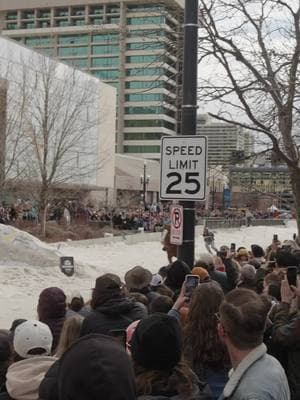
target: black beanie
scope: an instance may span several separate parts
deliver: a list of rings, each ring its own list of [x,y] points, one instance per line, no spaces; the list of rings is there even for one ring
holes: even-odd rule
[[[264,257],[265,255],[264,250],[259,245],[253,244],[252,246],[251,244],[251,249],[253,256],[258,258],[260,257]]]
[[[161,313],[156,313],[140,321],[135,331],[131,341],[131,351],[132,357],[136,364],[148,370],[170,370],[181,360],[182,352],[182,341],[180,328],[179,324],[175,318]]]

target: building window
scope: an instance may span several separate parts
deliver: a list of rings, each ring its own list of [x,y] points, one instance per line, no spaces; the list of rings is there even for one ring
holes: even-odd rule
[[[15,12],[10,12],[6,14],[6,19],[9,20],[17,20],[17,13]]]
[[[118,17],[107,17],[106,23],[109,24],[119,24],[120,22],[120,18]]]
[[[91,20],[91,24],[94,25],[102,25],[104,21],[103,18],[92,18]]]
[[[126,89],[150,89],[159,88],[163,87],[163,81],[130,81],[125,84]]]
[[[85,9],[83,8],[73,8],[72,11],[72,15],[75,16],[84,16],[85,14]]]
[[[89,64],[88,59],[69,59],[67,60],[68,64],[70,64],[78,68],[88,68]]]
[[[88,53],[88,47],[82,46],[78,46],[80,47],[60,47],[58,50],[58,55],[63,57],[66,56],[86,56]]]
[[[92,38],[93,42],[118,42],[119,40],[119,34],[117,33],[111,33],[107,34],[94,34]]]
[[[125,123],[125,127],[164,127],[171,130],[175,130],[175,125],[167,121],[163,120],[126,120]]]
[[[107,6],[106,12],[109,14],[114,13],[120,13],[120,7],[117,5],[109,5],[111,6]]]
[[[158,106],[148,106],[143,107],[125,107],[125,114],[129,115],[140,114],[164,114],[169,116],[175,118],[176,113],[174,111],[164,107]]]
[[[127,56],[126,59],[126,63],[147,63],[160,62],[162,57],[159,55],[139,55],[135,56]]]
[[[28,23],[24,23],[23,28],[28,29],[34,29],[35,27],[35,22],[26,22]]]
[[[98,45],[94,45],[92,48],[92,54],[106,54],[119,53],[119,46],[117,45],[101,45],[103,46]]]
[[[80,26],[85,25],[85,20],[83,19],[77,19],[73,21],[73,24],[76,26]]]
[[[164,75],[164,70],[161,68],[134,68],[130,69],[127,69],[126,72],[126,76],[159,76]]]
[[[56,21],[56,25],[60,27],[64,27],[69,26],[69,24],[68,20],[58,20],[60,21]]]
[[[31,11],[23,11],[22,15],[22,19],[34,19],[35,15],[33,10],[29,10]]]
[[[92,59],[92,67],[111,67],[118,66],[119,64],[119,57],[111,57],[107,58],[96,58]]]
[[[68,9],[57,9],[56,12],[56,16],[59,17],[65,17],[69,15]]]
[[[160,12],[165,10],[165,6],[160,4],[159,5],[147,4],[143,4],[139,5],[136,4],[132,5],[128,5],[127,8],[128,12]]]
[[[137,17],[127,18],[127,24],[130,25],[151,25],[164,24],[165,22],[165,16],[148,16],[146,17]]]
[[[38,18],[49,18],[51,17],[51,13],[50,10],[39,10],[38,14]]]
[[[104,9],[103,6],[92,6],[90,9],[90,14],[93,15],[103,14],[104,13]]]
[[[127,140],[160,140],[163,135],[164,137],[164,134],[162,133],[148,132],[150,133],[142,132],[140,133],[125,133],[124,135],[124,139]]]
[[[140,101],[163,101],[163,95],[160,93],[151,94],[153,93],[149,94],[129,94],[125,95],[125,101],[139,102]]]
[[[29,37],[25,38],[25,44],[29,46],[40,46],[51,45],[51,38],[49,37]]]
[[[59,44],[75,44],[88,43],[89,39],[89,37],[90,36],[82,34],[84,35],[68,35],[60,36],[58,40],[59,42]]]
[[[6,27],[8,31],[9,30],[13,30],[18,29],[18,27],[17,23],[7,23]]]
[[[129,50],[149,50],[162,49],[164,48],[164,44],[159,42],[146,42],[142,41],[144,42],[131,43],[127,43],[126,47],[128,51]]]
[[[119,78],[119,70],[100,70],[96,71],[92,71],[92,74],[97,77],[104,80],[114,80]]]
[[[124,146],[124,153],[160,153],[160,146]]]

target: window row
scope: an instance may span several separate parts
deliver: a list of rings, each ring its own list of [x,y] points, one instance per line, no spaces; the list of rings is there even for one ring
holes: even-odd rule
[[[160,146],[124,146],[124,153],[160,153]]]
[[[125,120],[125,127],[163,127],[171,130],[175,130],[175,125],[172,123],[171,122],[159,119],[160,120]]]
[[[144,114],[164,114],[169,116],[175,118],[176,114],[175,111],[169,109],[161,106],[147,106],[143,107],[125,107],[125,114],[129,115]]]
[[[166,134],[153,132],[148,133],[142,132],[144,133],[125,133],[124,136],[124,140],[159,140]]]

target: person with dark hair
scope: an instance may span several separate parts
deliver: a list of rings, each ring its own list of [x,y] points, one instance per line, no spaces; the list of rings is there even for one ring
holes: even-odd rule
[[[177,260],[171,264],[170,265],[167,271],[167,276],[164,283],[168,287],[175,293],[175,297],[180,291],[186,275],[191,273],[191,269],[189,267],[185,262],[180,260]]]
[[[49,327],[45,324],[41,322],[33,320],[29,320],[16,327],[13,342],[13,346],[18,360],[9,366],[6,376],[6,385],[7,391],[10,397],[15,400],[38,399],[38,393],[39,387],[46,373],[56,360],[56,358],[50,356],[51,352],[53,338]]]
[[[251,246],[251,250],[252,258],[250,261],[254,261],[259,266],[264,263],[265,263],[265,253],[262,247],[256,244],[252,244]]]
[[[110,330],[121,329],[126,329],[130,323],[136,320],[144,318],[147,314],[147,310],[145,306],[127,297],[123,288],[120,278],[116,275],[108,273],[103,275],[96,279],[96,284],[92,294],[91,305],[92,311],[83,321],[81,332],[81,336],[83,336],[91,333],[108,334]]]
[[[149,306],[149,314],[152,314],[158,312],[167,314],[169,312],[172,307],[174,303],[172,299],[168,296],[160,295],[160,296],[152,301]]]
[[[296,400],[300,399],[300,313],[299,309],[300,299],[300,279],[298,276],[298,282],[297,287],[290,286],[286,276],[281,285],[281,301],[276,308],[275,316],[273,316],[272,339],[274,347],[278,347],[282,348],[282,352],[280,361],[285,369],[288,379],[291,391],[291,399]]]
[[[7,370],[10,365],[11,364],[13,359],[12,348],[10,337],[10,334],[8,333],[1,332],[0,335],[0,393],[5,392],[6,392],[6,376]]]
[[[230,363],[227,349],[218,336],[217,329],[217,320],[215,314],[218,312],[220,305],[224,298],[224,294],[220,286],[214,281],[200,284],[193,292],[190,303],[187,318],[184,329],[184,351],[185,357],[191,368],[197,375],[201,381],[208,382],[213,394],[213,398],[217,399],[222,392],[225,385],[228,380],[228,372],[230,368]]]
[[[299,265],[299,262],[296,256],[293,255],[290,251],[282,250],[278,250],[275,256],[276,266],[276,268],[280,269],[289,267],[290,266],[297,266],[298,269]]]
[[[245,289],[236,289],[227,294],[220,307],[218,329],[219,335],[226,345],[230,358],[233,369],[231,370],[229,380],[224,389],[221,399],[240,400],[248,399],[263,400],[290,400],[290,391],[285,373],[279,362],[273,357],[267,354],[267,350],[263,342],[265,328],[270,305],[265,299],[251,290]]]
[[[59,363],[58,388],[59,399],[64,400],[68,399],[77,400],[93,400],[97,399],[114,400],[136,400],[135,391],[134,374],[130,360],[124,348],[113,339],[107,336],[97,334],[93,334],[81,338],[64,354]]]
[[[62,289],[55,287],[50,287],[45,289],[40,293],[37,310],[39,320],[49,326],[53,337],[52,351],[55,351],[59,341],[64,322],[66,318],[66,297]]]
[[[156,313],[140,321],[136,327],[130,342],[130,349],[134,365],[136,386],[138,400],[161,400],[165,399],[182,400],[187,399],[192,400],[211,399],[207,385],[202,384],[196,376],[183,360],[182,356],[182,341],[181,332],[179,324],[175,318],[166,314]]]

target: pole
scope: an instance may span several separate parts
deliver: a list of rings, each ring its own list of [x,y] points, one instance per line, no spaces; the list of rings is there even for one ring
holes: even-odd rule
[[[144,161],[143,178],[143,196],[144,210],[146,210],[146,184],[147,186],[146,178],[146,161]]]
[[[196,135],[197,119],[197,79],[198,57],[198,0],[185,0],[184,35],[184,50],[183,73],[183,91],[182,114],[182,135]],[[195,239],[195,201],[183,201],[180,203],[183,207],[183,243],[178,249],[178,258],[186,262],[191,268],[194,263]]]

